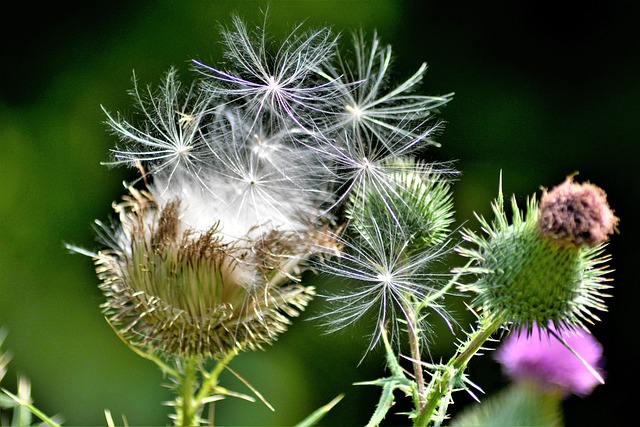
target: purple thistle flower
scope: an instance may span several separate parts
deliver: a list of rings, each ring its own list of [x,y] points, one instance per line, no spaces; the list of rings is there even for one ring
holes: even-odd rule
[[[593,336],[584,331],[558,331],[550,324],[548,329],[550,333],[541,331],[539,327],[534,327],[529,334],[526,330],[520,330],[509,335],[497,353],[496,358],[503,366],[503,372],[515,381],[522,381],[533,382],[545,391],[559,391],[564,397],[572,393],[583,396],[588,395],[598,384],[602,382],[600,365],[602,356],[602,346]],[[567,347],[565,343],[583,359],[582,361]],[[591,371],[584,363],[594,368]]]

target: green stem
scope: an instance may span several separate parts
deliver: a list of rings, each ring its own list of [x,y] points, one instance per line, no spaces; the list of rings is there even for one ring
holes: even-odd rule
[[[411,354],[413,361],[413,368],[417,389],[418,396],[414,400],[416,411],[420,413],[424,410],[426,403],[424,374],[421,359],[420,343],[418,333],[418,325],[416,319],[422,309],[429,306],[433,302],[443,297],[448,293],[450,289],[457,281],[461,275],[461,270],[452,277],[447,284],[438,291],[429,296],[417,304],[406,304],[405,309],[408,315],[408,331]],[[467,265],[469,267],[470,261]]]
[[[505,321],[499,317],[495,317],[495,318],[482,322],[479,328],[473,332],[470,338],[462,351],[458,351],[457,355],[453,361],[453,367],[458,370],[465,368],[470,359],[478,352],[490,336],[500,328]]]
[[[178,407],[176,410],[177,412],[176,425],[183,426],[193,426],[198,425],[197,418],[197,412],[200,406],[194,396],[194,392],[196,388],[196,378],[197,364],[196,360],[192,358],[185,359],[184,368],[180,380],[180,390],[181,396],[177,403]]]
[[[196,397],[196,402],[200,402],[200,403],[210,395],[212,389],[216,386],[219,376],[236,354],[235,352],[231,351],[221,360],[220,360],[207,376],[204,381]]]
[[[200,421],[199,416],[204,406],[208,403],[212,405],[214,401],[208,401],[212,392],[215,388],[219,377],[223,370],[235,355],[235,352],[230,352],[227,356],[220,361],[216,363],[215,367],[207,374],[202,372],[203,377],[202,383],[198,388],[198,375],[199,367],[197,359],[191,358],[184,360],[184,365],[177,380],[180,386],[179,391],[180,395],[176,402],[176,426],[193,426],[200,425]],[[210,424],[213,425],[212,419]]]
[[[448,405],[448,399],[443,400],[443,396],[450,394],[452,390],[451,381],[461,372],[465,370],[469,361],[482,347],[492,334],[498,330],[503,323],[503,319],[498,317],[491,319],[486,319],[480,322],[479,327],[472,333],[467,341],[457,352],[448,363],[440,376],[434,379],[436,382],[428,396],[426,403],[414,421],[414,427],[427,427],[432,420],[432,417],[439,405]],[[446,411],[446,408],[440,408],[441,412]]]
[[[417,390],[417,397],[414,398],[414,404],[418,411],[422,410],[426,402],[425,389],[425,385],[421,358],[420,343],[418,334],[418,327],[416,319],[416,313],[412,304],[405,304],[405,309],[407,316],[408,325],[407,332],[408,332],[411,355],[413,368]]]
[[[473,263],[470,260],[464,267],[458,270],[454,276],[450,279],[448,283],[436,292],[429,295],[420,302],[416,307],[416,312],[420,313],[419,312],[426,307],[428,307],[435,301],[447,295],[452,287],[456,284],[463,273],[465,268],[469,267]]]

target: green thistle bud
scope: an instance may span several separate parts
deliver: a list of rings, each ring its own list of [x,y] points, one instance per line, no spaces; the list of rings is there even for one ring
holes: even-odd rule
[[[590,228],[584,229],[584,218],[603,217],[613,231],[612,215],[601,212],[608,210],[602,190],[585,189],[591,194],[584,196],[585,187],[567,182],[556,189],[544,194],[541,208],[533,196],[528,202],[525,216],[520,210],[514,197],[512,201],[513,221],[508,221],[501,192],[492,207],[496,218],[491,224],[479,216],[486,237],[467,230],[463,231],[464,239],[475,245],[475,249],[467,248],[459,249],[460,253],[474,262],[462,271],[475,274],[478,279],[473,283],[460,286],[463,291],[470,291],[476,294],[474,305],[483,310],[489,317],[502,319],[519,327],[531,328],[533,324],[548,325],[550,321],[558,328],[568,328],[585,327],[583,321],[590,323],[598,319],[593,310],[606,310],[603,290],[608,288],[604,275],[609,272],[603,264],[609,260],[608,256],[603,256],[603,225],[596,221],[590,221]],[[580,201],[588,200],[597,202],[590,205]]]
[[[359,231],[360,235],[367,235],[376,223],[387,222],[402,231],[397,235],[403,239],[400,245],[404,247],[407,254],[411,254],[434,250],[434,246],[443,244],[450,235],[450,226],[453,221],[453,204],[451,188],[442,171],[434,169],[434,166],[411,158],[396,158],[378,165],[379,175],[385,179],[379,179],[385,185],[361,185],[351,194],[349,208],[347,212],[351,227]]]
[[[196,231],[186,226],[182,220],[180,199],[159,206],[151,193],[143,192],[130,188],[131,195],[114,207],[120,216],[121,227],[110,236],[112,249],[95,253],[94,258],[106,301],[102,307],[108,320],[129,343],[146,351],[168,355],[222,358],[229,353],[243,349],[254,349],[273,341],[304,308],[314,294],[314,289],[294,282],[300,272],[302,263],[319,243],[320,233],[311,227],[306,233],[272,230],[253,239],[226,242],[216,225],[204,231]]]
[[[442,308],[441,297],[447,293],[446,283],[433,266],[448,250],[448,240],[453,214],[453,206],[450,188],[442,170],[436,170],[434,166],[405,157],[371,164],[372,177],[355,185],[350,195],[346,213],[349,223],[340,241],[342,247],[337,257],[325,260],[317,267],[330,275],[349,279],[348,287],[340,293],[326,297],[334,308],[320,316],[328,319],[325,324],[333,333],[372,314],[378,315],[368,351],[373,348],[387,331],[394,341],[399,338],[399,331],[417,323],[416,332],[425,337],[432,330],[429,316],[423,315],[416,319],[417,306],[433,310],[447,322],[451,320],[448,311]]]

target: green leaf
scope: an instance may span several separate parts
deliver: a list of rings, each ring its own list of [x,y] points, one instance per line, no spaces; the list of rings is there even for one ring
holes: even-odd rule
[[[294,427],[309,427],[314,426],[318,422],[338,403],[344,398],[344,394],[340,394],[330,402],[316,410],[306,418]]]
[[[8,409],[11,408],[18,406],[18,404],[12,399],[10,397],[3,394],[0,394],[0,408]]]
[[[33,414],[39,418],[47,424],[52,427],[60,427],[60,424],[56,423],[53,419],[45,415],[45,414],[30,403],[21,399],[21,398],[13,394],[4,388],[3,388],[0,390],[12,399],[22,407],[27,409]]]
[[[399,364],[394,352],[389,342],[386,332],[383,327],[381,337],[385,347],[388,368],[391,374],[389,377],[379,379],[371,381],[357,383],[354,385],[373,385],[382,387],[382,393],[375,410],[366,427],[373,427],[377,426],[382,422],[390,408],[395,404],[394,391],[398,389],[403,391],[406,395],[416,397],[416,384],[405,376],[402,368]]]

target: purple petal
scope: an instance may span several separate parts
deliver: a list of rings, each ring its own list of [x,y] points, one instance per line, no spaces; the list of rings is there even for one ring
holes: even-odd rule
[[[598,378],[561,342],[555,337],[535,326],[528,337],[526,330],[512,333],[507,337],[496,355],[496,359],[503,365],[504,372],[515,381],[532,381],[544,389],[558,390],[567,395],[571,393],[579,395],[588,395],[599,382]],[[549,329],[563,337],[569,346],[591,366],[598,371],[602,356],[602,347],[596,339],[585,331],[558,331],[549,325]]]

